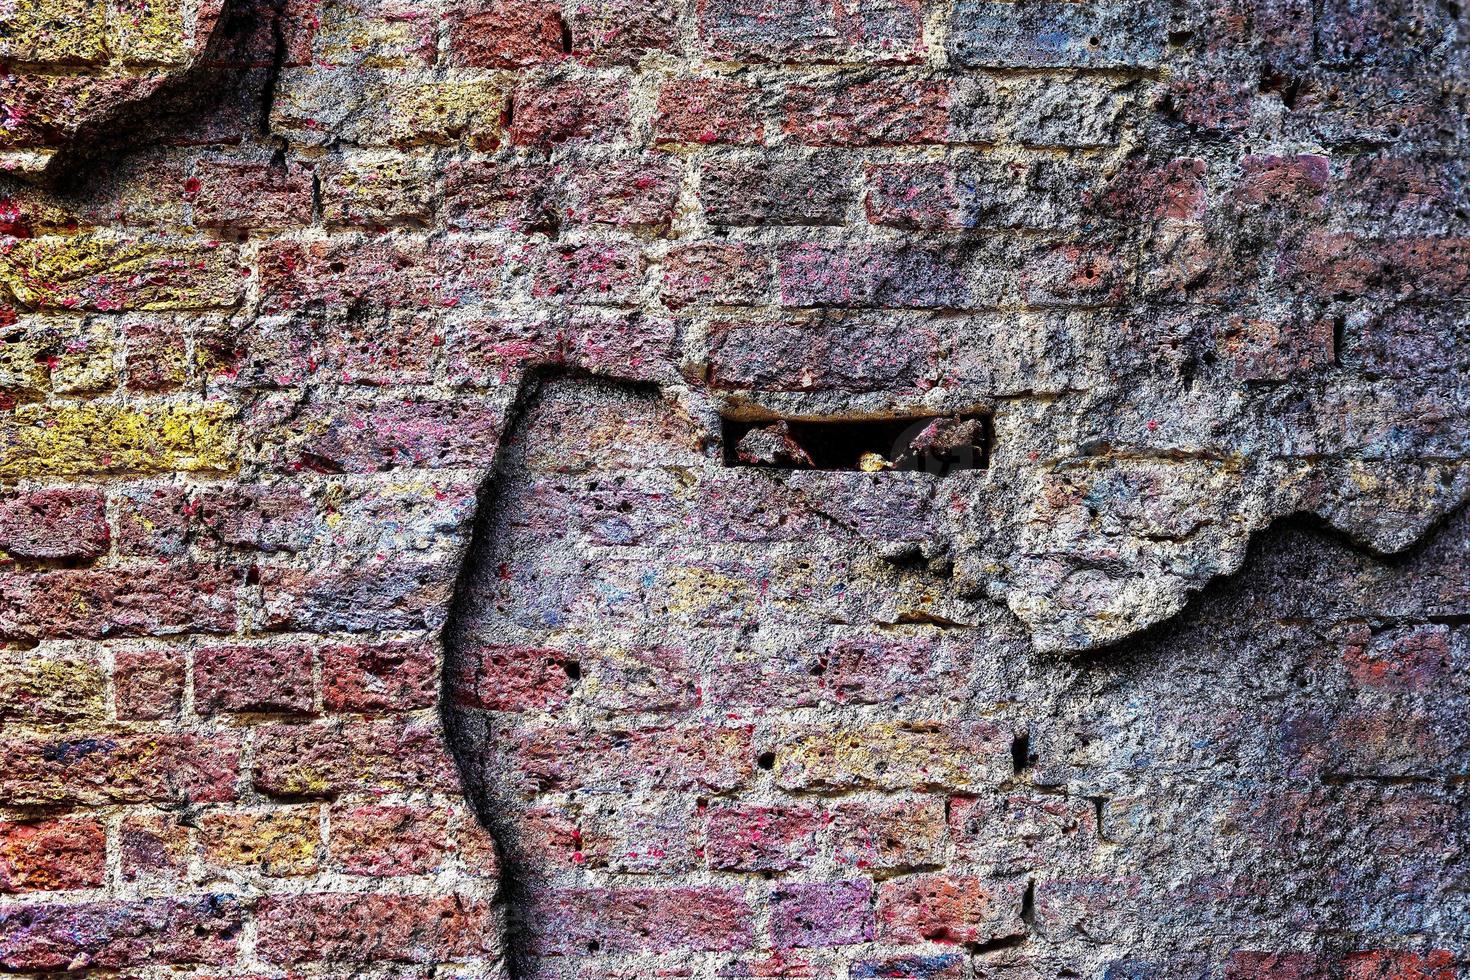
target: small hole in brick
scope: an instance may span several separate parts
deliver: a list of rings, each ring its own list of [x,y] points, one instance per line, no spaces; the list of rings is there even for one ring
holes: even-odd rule
[[[873,472],[896,471],[924,471],[938,476],[961,470],[987,469],[993,437],[992,419],[983,413],[864,420],[802,419],[722,419],[724,462],[728,466]]]
[[[570,27],[564,20],[561,24],[561,44],[563,53],[570,54],[573,49],[573,35]]]
[[[1022,731],[1014,736],[1011,746],[1011,751],[1014,773],[1020,774],[1028,768],[1030,764],[1029,732]]]
[[[562,666],[568,678],[574,681],[580,680],[582,676],[580,663],[576,661],[565,661]]]
[[[769,771],[774,768],[776,759],[775,753],[769,751],[760,754],[757,759],[757,764],[761,769]]]

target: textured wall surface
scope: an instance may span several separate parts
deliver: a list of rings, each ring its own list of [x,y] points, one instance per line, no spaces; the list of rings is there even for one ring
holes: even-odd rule
[[[1470,424],[1470,25],[1451,0],[564,0],[0,0],[0,972],[134,977],[901,978],[1180,980],[1456,980],[1470,965]]]

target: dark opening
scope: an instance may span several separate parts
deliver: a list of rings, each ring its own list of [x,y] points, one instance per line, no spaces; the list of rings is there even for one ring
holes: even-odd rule
[[[870,420],[776,419],[723,419],[724,462],[728,466],[753,466],[774,468],[832,470],[922,470],[939,476],[959,470],[987,469],[993,436],[992,419],[983,413]],[[810,464],[785,460],[775,462],[755,460],[740,452],[741,441],[753,432],[770,429],[784,425],[784,434],[810,459]],[[958,440],[924,437],[935,423],[943,423],[968,437]]]

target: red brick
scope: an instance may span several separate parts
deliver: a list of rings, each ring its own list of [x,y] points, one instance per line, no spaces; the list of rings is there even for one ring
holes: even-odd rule
[[[1391,631],[1372,637],[1370,641],[1352,643],[1344,652],[1344,659],[1353,683],[1358,686],[1388,691],[1431,692],[1451,672],[1450,630],[1444,626],[1431,625]]]
[[[629,113],[626,83],[613,79],[540,80],[524,84],[515,91],[510,137],[515,145],[546,147],[576,139],[610,142],[624,136],[628,128]]]
[[[879,941],[906,943],[929,942],[955,944],[982,943],[1023,932],[1024,927],[1020,919],[1020,891],[976,876],[925,874],[885,882],[879,887],[877,905]]]
[[[717,805],[708,810],[707,857],[711,868],[724,871],[790,871],[808,866],[821,852],[820,839],[825,823],[821,813],[813,808],[731,805]]]
[[[238,229],[283,228],[303,227],[311,223],[313,216],[313,183],[311,171],[298,164],[282,164],[233,161],[204,161],[197,167],[184,195],[193,202],[194,223],[201,227]]]
[[[333,797],[348,792],[388,793],[417,791],[458,793],[462,787],[437,721],[388,719],[378,720],[351,720],[330,724],[295,725],[283,723],[256,728],[255,779],[256,788],[267,795],[286,798]]]
[[[685,78],[668,82],[660,89],[653,122],[655,142],[748,145],[763,143],[765,134],[764,99],[760,88],[735,81],[719,78]]]
[[[222,965],[234,962],[243,921],[242,907],[235,897],[210,895],[195,899],[154,899],[132,902],[114,901],[69,905],[14,906],[0,911],[0,966],[12,971],[66,969],[79,962],[98,969],[194,964]]]
[[[264,961],[275,964],[396,962],[433,964],[479,956],[493,957],[499,954],[499,923],[491,905],[475,898],[449,895],[412,895],[311,893],[299,895],[266,896],[257,906],[258,953]]]
[[[948,82],[940,80],[911,80],[887,77],[867,78],[841,78],[819,85],[796,85],[788,89],[784,103],[782,129],[791,141],[812,146],[893,146],[944,143],[950,130]]]
[[[11,739],[0,746],[4,767],[0,772],[0,804],[8,806],[95,805],[118,803],[167,803],[187,799],[196,803],[221,802],[234,798],[240,748],[238,733],[223,733],[206,736],[180,733],[132,734],[98,732],[88,737]]]
[[[1423,953],[1406,951],[1371,950],[1346,954],[1342,959],[1344,980],[1456,980],[1460,975],[1454,953],[1448,950],[1431,950]]]
[[[839,947],[868,941],[873,938],[872,884],[865,880],[831,883],[784,883],[772,889],[770,923],[773,945],[778,949]]]
[[[642,284],[645,265],[637,248],[616,243],[596,244],[555,246],[542,250],[535,264],[532,289],[533,296],[541,300],[556,299],[570,303],[585,303],[626,304],[634,301]]]
[[[114,654],[114,682],[118,720],[156,720],[176,718],[181,709],[185,683],[186,660],[183,650],[161,649],[133,651],[120,650]]]
[[[92,559],[106,553],[110,542],[110,530],[104,512],[104,500],[100,492],[87,489],[50,488],[25,492],[10,492],[0,496],[0,551],[16,558],[33,559]]]
[[[309,648],[294,645],[278,646],[232,646],[202,647],[194,654],[195,710],[205,716],[226,712],[310,713],[313,705],[312,652]]]
[[[564,55],[562,44],[562,20],[558,4],[549,0],[495,0],[488,8],[472,7],[475,12],[461,17],[451,26],[449,38],[450,62],[455,65],[474,68],[522,68],[541,63],[558,60]]]
[[[139,567],[116,566],[103,570],[61,570],[31,574],[13,572],[0,575],[0,638],[21,639],[42,637],[99,639],[110,637],[163,635],[184,632],[225,632],[235,625],[237,570],[196,565],[163,566],[147,565]]]
[[[372,805],[338,805],[330,813],[329,854],[333,867],[348,875],[390,876],[432,873],[442,867],[451,852],[449,827],[452,810],[431,807]]]
[[[447,166],[445,176],[445,206],[446,218],[451,227],[469,231],[500,228],[526,233],[550,231],[559,227],[561,221],[552,166],[538,163],[505,163],[476,160],[452,162]]]
[[[646,229],[666,229],[672,220],[680,192],[681,170],[674,159],[660,155],[652,155],[630,160],[605,160],[576,167],[566,179],[564,218],[568,224],[587,223]]]
[[[435,649],[428,643],[416,641],[382,641],[351,645],[332,645],[321,649],[323,698],[324,708],[330,712],[359,712],[372,713],[414,710],[433,706],[437,698],[437,674]]]
[[[758,246],[739,243],[710,242],[676,246],[666,255],[663,265],[662,298],[665,305],[674,310],[692,304],[743,306],[763,304],[769,300],[773,270],[770,256]]]
[[[154,812],[126,814],[120,825],[118,837],[119,869],[123,881],[139,886],[180,889],[187,875],[191,849],[189,830],[180,820],[188,819],[184,813],[161,813]]]
[[[104,883],[106,872],[106,834],[103,825],[96,819],[75,818],[28,822],[0,822],[0,893],[96,888]]]
[[[599,888],[551,890],[535,893],[529,903],[527,938],[530,951],[538,955],[573,955],[679,951],[728,951],[748,948],[752,943],[752,911],[740,889],[706,886],[683,888]]]
[[[542,712],[559,710],[568,702],[573,686],[570,671],[576,658],[558,650],[532,647],[498,646],[471,647],[458,652],[462,659],[454,685],[459,705],[472,708],[508,712]]]

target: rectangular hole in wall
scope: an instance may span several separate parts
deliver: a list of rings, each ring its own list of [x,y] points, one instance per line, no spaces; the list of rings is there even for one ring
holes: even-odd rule
[[[724,462],[728,466],[748,466],[764,468],[869,471],[922,471],[940,475],[960,470],[984,469],[988,466],[993,435],[992,419],[984,413],[868,420],[818,419],[742,419],[723,417]]]

